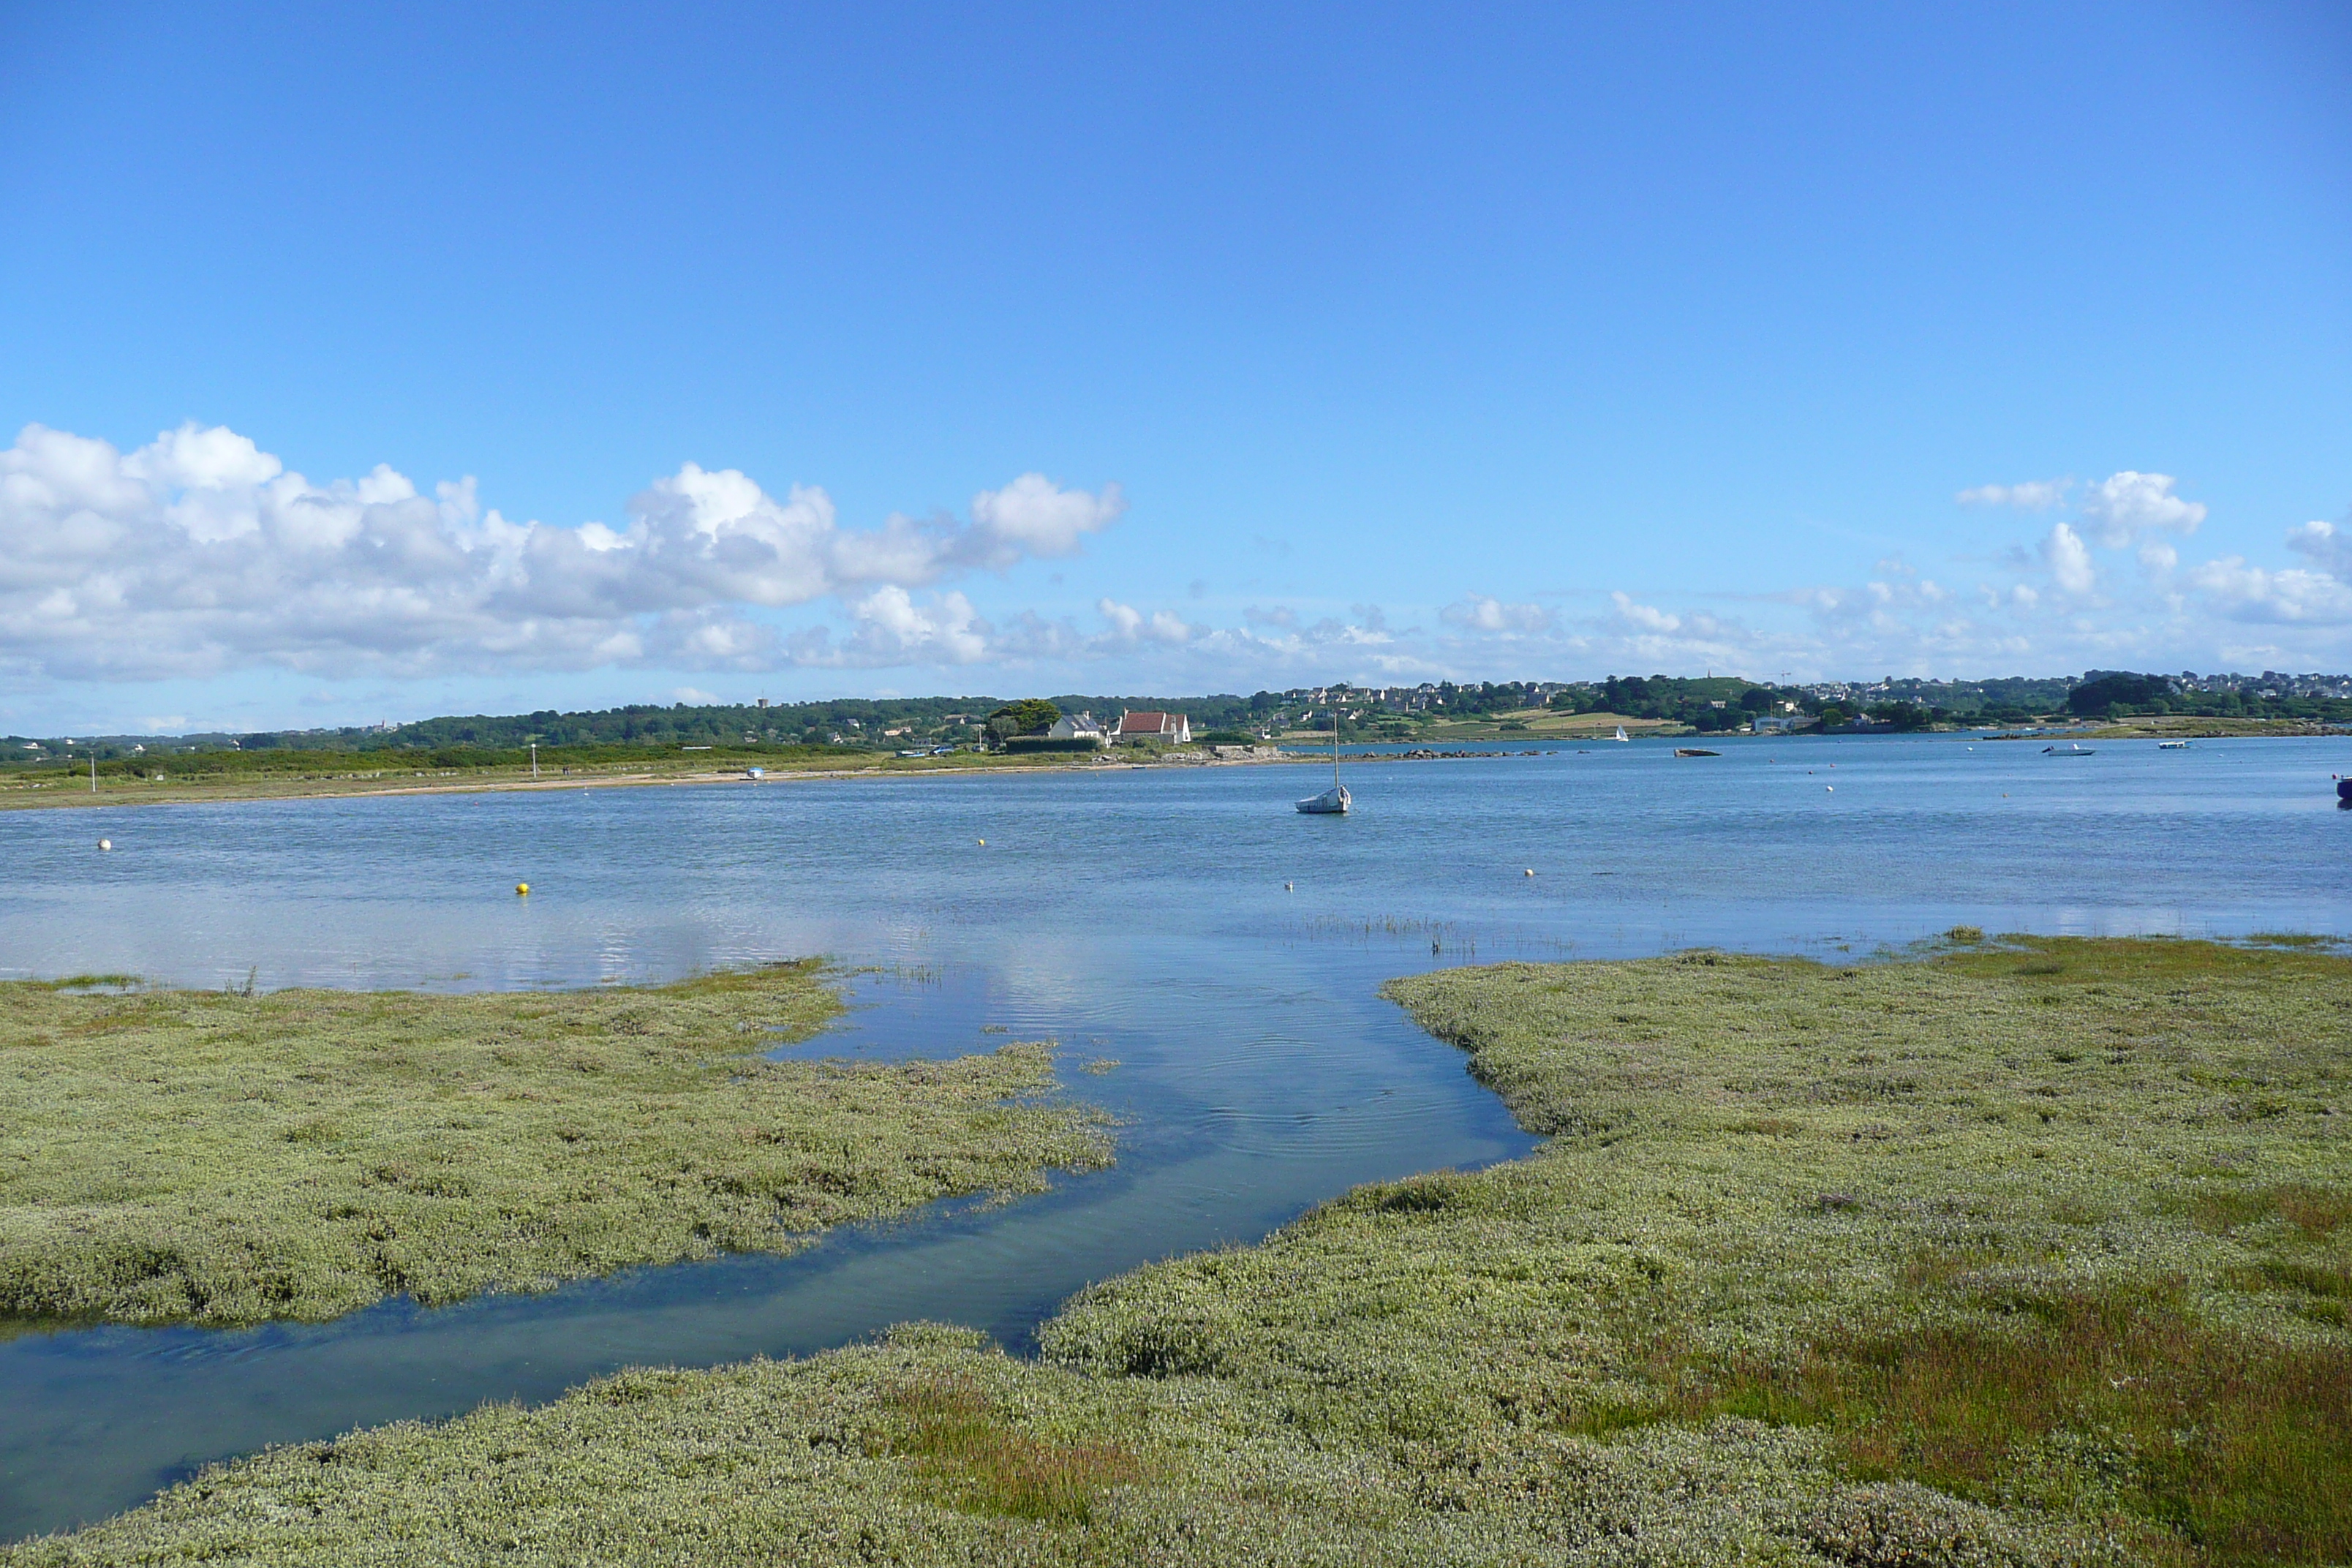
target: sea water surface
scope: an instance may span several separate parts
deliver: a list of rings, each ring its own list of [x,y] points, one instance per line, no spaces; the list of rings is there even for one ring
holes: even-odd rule
[[[2095,757],[2050,758],[2033,742],[1876,737],[1715,741],[1721,757],[1675,758],[1670,742],[1538,744],[1525,757],[1348,763],[1353,816],[1303,817],[1289,804],[1328,780],[1315,766],[1136,769],[0,813],[0,975],[125,972],[185,985],[515,988],[665,980],[707,967],[823,952],[854,970],[851,1015],[801,1054],[957,1055],[1017,1037],[1061,1041],[1068,1091],[1120,1115],[1118,1165],[1003,1207],[945,1204],[910,1222],[846,1229],[797,1258],[730,1257],[428,1310],[394,1300],[330,1323],[236,1330],[24,1327],[0,1342],[0,1540],[75,1525],[130,1507],[210,1460],[394,1418],[446,1416],[494,1399],[543,1400],[615,1367],[812,1352],[916,1317],[972,1324],[1017,1350],[1070,1291],[1158,1258],[1257,1237],[1358,1183],[1517,1156],[1532,1146],[1461,1061],[1375,994],[1381,979],[1438,964],[1648,954],[1694,944],[1862,958],[1967,923],[1997,931],[2214,934],[2347,930],[2352,813],[2337,811],[2329,775],[2352,770],[2352,739],[2097,743]]]

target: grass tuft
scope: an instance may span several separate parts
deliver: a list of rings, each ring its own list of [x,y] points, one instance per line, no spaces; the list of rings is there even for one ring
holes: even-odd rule
[[[1139,1480],[1144,1468],[1133,1452],[1116,1443],[1064,1444],[1034,1437],[1008,1426],[987,1394],[969,1377],[933,1377],[893,1389],[887,1401],[906,1421],[893,1451],[917,1458],[926,1472],[948,1481],[953,1504],[980,1512],[1059,1524],[1088,1523],[1102,1490]]]

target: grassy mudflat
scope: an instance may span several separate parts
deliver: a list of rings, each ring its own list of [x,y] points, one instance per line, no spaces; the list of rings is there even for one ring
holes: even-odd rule
[[[1524,1162],[1360,1189],[1255,1246],[1171,1261],[1095,1288],[1048,1327],[1043,1364],[1014,1362],[950,1331],[919,1330],[807,1362],[618,1375],[540,1410],[489,1409],[443,1426],[400,1426],[278,1451],[206,1474],[122,1520],[6,1554],[16,1565],[136,1562],[1122,1563],[1967,1564],[2340,1563],[2352,1558],[2352,963],[2304,950],[2041,941],[1965,947],[1928,961],[1848,969],[1716,956],[1444,972],[1390,988],[1552,1142]]]
[[[898,1212],[947,1194],[1035,1190],[1047,1168],[1088,1168],[1108,1160],[1107,1135],[1087,1112],[1063,1104],[1006,1102],[1052,1088],[1047,1048],[1028,1044],[947,1063],[856,1066],[760,1060],[757,1052],[816,1030],[839,1006],[815,967],[803,963],[710,975],[657,988],[459,995],[289,990],[263,995],[18,983],[0,986],[0,1314],[20,1317],[226,1322],[332,1316],[402,1290],[431,1302],[732,1249],[790,1251],[826,1226]]]

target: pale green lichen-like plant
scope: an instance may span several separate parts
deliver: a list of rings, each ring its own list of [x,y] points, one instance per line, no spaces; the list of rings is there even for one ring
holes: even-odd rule
[[[404,1425],[264,1455],[199,1477],[121,1521],[0,1555],[12,1568],[124,1562],[1151,1564],[1560,1564],[1586,1568],[2032,1568],[2352,1561],[2352,1162],[2346,1146],[2352,963],[2299,947],[1956,939],[1928,960],[1845,968],[1698,953],[1645,963],[1515,965],[1423,975],[1390,988],[1551,1142],[1528,1160],[1361,1187],[1264,1241],[1152,1266],[1085,1291],[1045,1328],[1043,1362],[1016,1362],[961,1331],[923,1327],[802,1363],[622,1374],[534,1412],[492,1407],[442,1426]]]
[[[1038,1191],[1048,1169],[1092,1169],[1109,1158],[1101,1118],[1054,1099],[1051,1052],[1031,1044],[953,1061],[876,1065],[764,1060],[754,1052],[816,1031],[839,1007],[817,966],[800,963],[713,974],[652,988],[463,995],[291,991],[253,994],[20,983],[0,987],[0,1314],[36,1318],[226,1322],[331,1316],[397,1291],[432,1302],[730,1250],[792,1251],[829,1226],[900,1213],[945,1194]]]

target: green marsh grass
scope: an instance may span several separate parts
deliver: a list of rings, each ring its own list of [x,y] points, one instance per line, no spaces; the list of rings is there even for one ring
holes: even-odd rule
[[[327,1318],[399,1291],[430,1303],[729,1250],[792,1251],[829,1226],[900,1213],[942,1195],[1038,1191],[1048,1169],[1091,1169],[1109,1158],[1100,1119],[1055,1099],[1049,1049],[1025,1043],[960,1060],[881,1065],[763,1060],[752,1052],[815,1032],[840,1006],[818,967],[798,963],[708,975],[660,987],[487,994],[284,991],[262,994],[124,988],[121,975],[0,985],[0,1314],[21,1319],[232,1321]]]
[[[2350,962],[2307,949],[2008,938],[1853,969],[1704,953],[1633,963],[1517,964],[1423,974],[1389,987],[1549,1142],[1524,1161],[1362,1186],[1265,1239],[1144,1268],[1082,1292],[1043,1331],[1044,1360],[1021,1363],[958,1331],[919,1327],[806,1362],[621,1375],[533,1412],[494,1407],[442,1426],[403,1426],[275,1452],[206,1473],[117,1521],[0,1555],[12,1568],[139,1561],[1441,1564],[1878,1566],[2334,1563],[2352,1560],[2352,1343],[2341,1314],[2352,1244]]]
[[[905,1428],[892,1435],[891,1451],[918,1458],[923,1471],[948,1482],[950,1501],[971,1511],[1060,1523],[1088,1523],[1097,1497],[1107,1488],[1137,1480],[1142,1468],[1135,1455],[1116,1442],[1056,1443],[1013,1429],[1001,1417],[987,1392],[971,1376],[926,1377],[891,1390],[887,1403],[905,1418]]]

